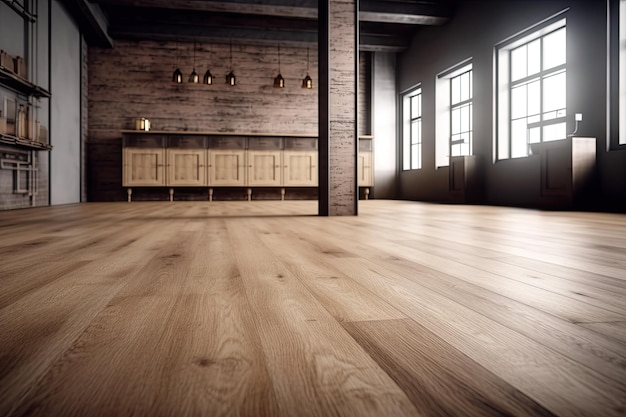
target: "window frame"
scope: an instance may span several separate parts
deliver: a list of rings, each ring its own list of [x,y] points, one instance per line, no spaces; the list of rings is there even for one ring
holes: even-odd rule
[[[435,144],[435,162],[436,168],[446,167],[450,165],[450,158],[452,154],[452,86],[452,79],[471,71],[470,83],[472,96],[470,100],[472,106],[472,110],[470,116],[470,124],[473,137],[473,67],[472,58],[470,57],[441,72],[436,75],[436,91],[435,95],[436,99],[436,121]],[[473,154],[473,144],[471,154]]]
[[[402,167],[401,171],[421,170],[423,165],[422,138],[422,119],[423,115],[422,92],[421,83],[399,94],[400,98],[402,110],[400,113],[402,119],[400,124],[402,131],[400,136],[402,141],[401,148],[402,152],[401,157]],[[414,97],[419,97],[419,116],[413,117]],[[414,147],[417,147],[417,161],[414,160]],[[413,129],[418,125],[417,132]]]
[[[539,78],[541,83],[539,124],[532,126],[541,128],[558,123],[567,123],[567,106],[564,110],[566,114],[557,119],[543,120],[543,79],[563,71],[566,75],[566,95],[567,93],[567,57],[565,63],[547,70],[543,70],[543,63],[541,63],[540,71],[532,76],[512,82],[511,52],[536,40],[541,39],[563,28],[566,30],[566,44],[567,42],[567,20],[565,16],[568,8],[510,37],[495,45],[494,50],[494,132],[493,161],[527,157],[531,154],[530,149],[526,149],[526,155],[520,156],[512,156],[513,149],[512,136],[512,104],[511,100],[512,92],[512,85],[521,85],[529,79]],[[543,45],[540,49],[540,57],[543,62]]]
[[[449,110],[449,148],[448,153],[449,157],[462,156],[469,156],[473,155],[473,68],[471,63],[468,65],[464,65],[460,73],[449,78],[450,85]],[[455,102],[453,97],[454,91],[452,84],[455,79],[459,78],[469,73],[469,98]],[[456,133],[453,130],[455,111],[458,110],[462,111],[463,107],[469,107],[469,130]],[[466,154],[462,152],[458,155],[454,155],[453,146],[457,145],[457,141],[453,140],[453,136],[464,134],[469,135],[469,142],[468,144],[469,150]]]

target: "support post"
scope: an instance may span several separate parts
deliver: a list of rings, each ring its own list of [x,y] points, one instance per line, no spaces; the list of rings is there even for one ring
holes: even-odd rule
[[[357,171],[357,97],[358,79],[358,0],[320,0],[318,4],[319,102],[319,215],[324,216],[347,215],[356,215],[358,202]]]

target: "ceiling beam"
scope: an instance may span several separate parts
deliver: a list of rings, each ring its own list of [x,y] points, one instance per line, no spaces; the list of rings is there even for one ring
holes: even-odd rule
[[[113,41],[108,32],[108,22],[106,17],[99,5],[86,0],[60,0],[67,10],[73,17],[85,35],[88,45],[93,46],[107,47],[109,48],[113,47]]]
[[[450,18],[436,16],[404,14],[361,11],[359,14],[359,20],[361,21],[385,23],[393,23],[415,25],[441,25],[446,23]]]
[[[175,1],[167,0],[134,0],[130,2],[127,0],[98,0],[99,4],[111,6],[129,6],[143,8],[156,8],[208,12],[239,14],[250,14],[262,16],[267,16],[288,17],[317,20],[317,1],[292,1],[286,2],[277,1],[259,0],[252,2],[250,0],[244,1],[213,1],[179,0]]]

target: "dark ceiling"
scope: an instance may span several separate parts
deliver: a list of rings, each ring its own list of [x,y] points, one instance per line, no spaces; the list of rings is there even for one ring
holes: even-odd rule
[[[315,46],[317,42],[317,0],[66,0],[67,7],[78,17],[91,44],[100,45],[112,44],[117,39],[227,42],[253,44],[277,44],[299,46]],[[397,52],[406,49],[414,32],[425,25],[440,25],[447,22],[453,13],[455,0],[360,0],[359,10],[360,50]]]

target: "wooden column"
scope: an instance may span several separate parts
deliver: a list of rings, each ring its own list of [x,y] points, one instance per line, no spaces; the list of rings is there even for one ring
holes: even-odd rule
[[[356,155],[358,143],[357,125],[358,11],[358,0],[320,0],[319,5],[319,165],[320,170],[319,187],[319,215],[325,216],[346,215],[356,215],[358,199]]]

